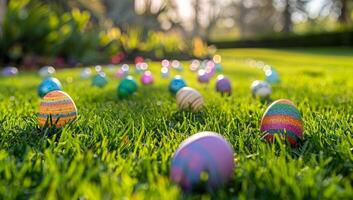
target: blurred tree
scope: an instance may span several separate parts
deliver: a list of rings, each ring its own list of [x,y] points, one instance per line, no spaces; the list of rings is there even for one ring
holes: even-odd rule
[[[339,22],[345,25],[347,25],[351,23],[351,14],[353,5],[353,1],[351,0],[325,0],[320,12],[321,16],[323,14],[328,10],[338,16],[337,18]]]
[[[289,33],[293,31],[293,15],[297,13],[297,14],[306,15],[307,13],[306,7],[309,2],[311,2],[311,0],[280,0],[279,3],[279,4],[283,6],[282,13],[283,26],[282,31],[285,33]]]
[[[7,6],[7,0],[0,0],[0,37],[2,34],[2,28],[5,15]]]
[[[270,33],[274,31],[279,24],[279,14],[274,5],[272,0],[264,0],[260,1],[252,0],[232,0],[230,5],[228,6],[227,11],[228,16],[234,18],[236,25],[239,30],[241,36],[244,37],[252,36],[262,34]]]

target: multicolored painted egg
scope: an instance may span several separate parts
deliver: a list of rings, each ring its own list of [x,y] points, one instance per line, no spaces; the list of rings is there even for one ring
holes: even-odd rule
[[[52,91],[45,95],[41,102],[39,110],[38,119],[39,123],[42,127],[46,125],[50,126],[54,126],[60,128],[77,118],[77,109],[75,104],[71,97],[66,93],[62,91]]]
[[[141,77],[141,83],[144,85],[149,85],[153,84],[154,80],[151,72],[150,71],[146,71]]]
[[[280,82],[279,74],[278,73],[275,69],[271,68],[266,70],[265,71],[266,81],[271,84],[275,84]]]
[[[39,75],[44,78],[50,77],[54,75],[56,71],[54,67],[50,66],[46,66],[42,67],[39,71]]]
[[[278,134],[287,140],[292,146],[296,146],[303,136],[303,129],[304,131],[302,119],[299,111],[295,105],[289,100],[285,99],[281,99],[274,102],[270,105],[262,117],[261,126],[260,130],[267,134],[263,137],[268,141],[272,141],[275,134]]]
[[[271,87],[267,82],[263,81],[262,81],[257,80],[253,82],[251,86],[252,95],[254,98],[267,99],[269,98],[272,92]]]
[[[2,75],[6,77],[16,76],[18,73],[18,69],[16,67],[10,66],[5,67],[2,71]]]
[[[227,95],[231,95],[232,89],[230,80],[223,75],[218,75],[217,78],[216,87],[216,91],[221,93],[222,95],[227,94]]]
[[[55,78],[51,77],[52,78],[48,78],[43,81],[42,82],[38,87],[38,94],[41,98],[45,96],[48,93],[52,91],[61,90],[62,90],[62,86],[59,80]]]
[[[119,98],[125,98],[133,94],[137,91],[138,87],[137,83],[136,82],[133,78],[132,76],[128,76],[123,80],[122,80],[118,86],[117,91]]]
[[[196,90],[192,88],[188,87],[183,87],[177,92],[176,97],[177,104],[180,110],[189,109],[195,111],[197,111],[201,109],[204,103],[204,101],[202,95]]]
[[[210,79],[209,76],[204,69],[200,69],[199,71],[198,69],[198,81],[201,83],[208,83]]]
[[[176,75],[178,76],[175,76],[173,80],[172,79],[169,85],[169,91],[174,95],[182,88],[187,86],[185,81],[184,81],[180,75]]]
[[[102,87],[101,88],[107,85],[108,84],[108,80],[105,74],[106,73],[101,72],[99,73],[93,77],[92,82],[92,86],[98,87]]]
[[[230,144],[219,134],[212,132],[200,132],[190,137],[181,144],[175,153],[172,159],[170,174],[170,177],[172,181],[180,185],[184,190],[189,191],[200,189],[204,189],[213,190],[221,187],[227,184],[231,179],[233,175],[234,165],[233,150]]]

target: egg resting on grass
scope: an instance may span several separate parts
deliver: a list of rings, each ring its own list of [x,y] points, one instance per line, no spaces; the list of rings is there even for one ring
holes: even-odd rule
[[[77,118],[77,109],[75,104],[71,97],[66,93],[62,91],[52,91],[45,95],[41,102],[39,109],[38,119],[39,123],[42,128],[46,124],[49,126],[54,126],[58,128],[60,128]]]
[[[281,99],[274,102],[268,107],[262,118],[261,122],[261,126],[260,131],[266,134],[264,138],[269,141],[273,141],[273,135],[277,134],[288,141],[292,146],[297,146],[298,142],[302,139],[304,129],[302,119],[299,111],[295,105],[289,100],[285,99]]]
[[[199,189],[213,190],[221,187],[227,184],[231,179],[233,174],[234,166],[233,150],[230,144],[219,134],[212,132],[200,132],[190,137],[181,143],[174,155],[171,164],[170,177],[172,181],[180,185],[183,190],[188,191]]]

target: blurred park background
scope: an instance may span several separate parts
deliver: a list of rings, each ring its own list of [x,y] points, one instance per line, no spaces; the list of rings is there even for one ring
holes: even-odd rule
[[[136,56],[141,56],[153,59],[179,59],[204,58],[213,53],[216,48],[257,47],[306,47],[329,46],[353,46],[353,0],[0,0],[0,66],[13,65],[26,69],[33,69],[43,65],[50,64],[60,67],[105,63],[117,64],[123,62],[133,61]]]

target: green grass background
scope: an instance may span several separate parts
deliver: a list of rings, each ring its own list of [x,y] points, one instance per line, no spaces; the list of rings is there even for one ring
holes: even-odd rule
[[[185,198],[222,199],[353,199],[353,141],[352,137],[353,121],[353,49],[337,48],[331,49],[243,49],[223,50],[218,52],[223,58],[222,63],[225,75],[232,79],[233,95],[229,97],[223,97],[215,92],[215,77],[209,85],[202,85],[197,82],[196,75],[188,70],[189,62],[183,62],[185,70],[181,74],[187,81],[188,85],[199,90],[205,98],[205,106],[201,113],[179,112],[174,99],[169,93],[167,87],[169,80],[160,78],[160,63],[150,63],[150,67],[156,78],[154,86],[140,86],[137,95],[125,100],[118,100],[116,90],[119,80],[114,78],[107,68],[106,72],[111,75],[109,84],[103,89],[90,87],[90,80],[79,80],[80,69],[72,69],[60,70],[55,76],[61,80],[65,91],[69,93],[75,101],[79,111],[79,117],[76,123],[68,125],[59,133],[40,129],[36,120],[36,115],[40,102],[36,89],[41,80],[37,73],[24,73],[14,78],[0,78],[0,199],[123,199],[123,197],[134,199],[170,199]],[[171,156],[181,142],[191,135],[201,131],[215,131],[224,136],[234,147],[236,165],[232,182],[226,187],[214,192],[185,194],[174,184],[169,181],[169,171]],[[267,105],[253,99],[249,88],[252,81],[264,78],[262,70],[249,65],[249,59],[259,60],[276,68],[280,72],[282,83],[273,87],[273,99],[286,98],[291,99],[298,107],[303,117],[305,129],[304,142],[300,148],[292,149],[279,142],[273,145],[261,140],[260,121]]]

